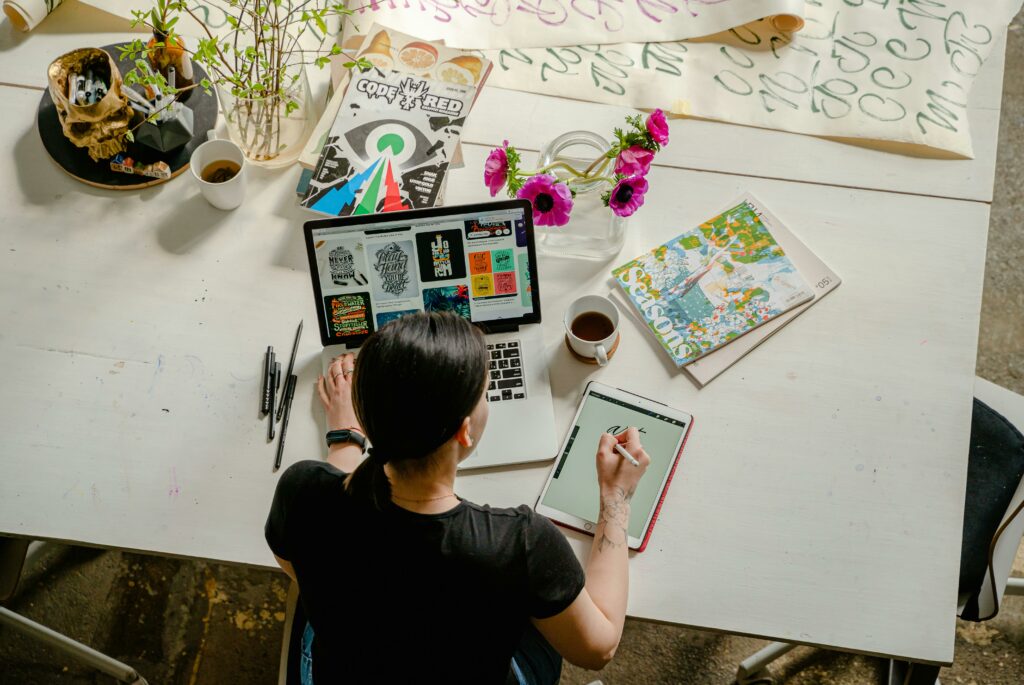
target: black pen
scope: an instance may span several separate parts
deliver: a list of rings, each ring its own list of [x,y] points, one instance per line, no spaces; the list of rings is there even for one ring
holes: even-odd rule
[[[288,377],[282,400],[284,408],[284,412],[279,441],[274,466],[274,471],[279,470],[282,460],[283,452],[285,440],[295,388],[297,381],[297,377],[293,374]]]
[[[303,320],[300,320],[296,333],[289,363],[285,377],[290,379],[293,373],[297,350],[303,327]],[[276,420],[280,421],[283,414],[285,404],[282,402],[277,410]]]
[[[271,373],[273,370],[273,350],[272,346],[268,346],[264,363],[261,398],[260,399],[261,414],[265,414],[269,412],[270,398],[270,391]]]
[[[275,361],[274,364],[274,372],[271,378],[271,384],[270,403],[268,415],[268,441],[272,441],[275,435],[274,428],[275,421],[274,418],[274,411],[276,395],[280,381],[281,372],[280,367],[280,363]]]

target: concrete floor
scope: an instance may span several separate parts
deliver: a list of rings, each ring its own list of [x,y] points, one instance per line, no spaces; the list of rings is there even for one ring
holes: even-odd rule
[[[21,591],[9,607],[135,666],[154,685],[276,684],[286,587],[281,574],[222,565],[54,545],[23,580]],[[992,212],[977,368],[979,375],[1019,393],[1024,393],[1024,268],[1024,113],[1024,21],[1019,15],[1009,33],[995,196]],[[731,682],[738,662],[767,643],[758,640],[627,620],[623,641],[615,661],[599,675],[567,666],[561,683],[583,685],[599,677],[607,685],[668,683],[694,685]],[[982,624],[958,622],[955,665],[942,671],[942,682],[969,685],[1018,685],[1024,682],[1024,598],[1009,599],[996,619]],[[94,684],[112,682],[7,629],[0,628],[0,685]],[[801,647],[772,665],[776,685],[858,685],[877,682],[882,672],[881,660]],[[1016,572],[1024,575],[1024,553],[1018,555]]]

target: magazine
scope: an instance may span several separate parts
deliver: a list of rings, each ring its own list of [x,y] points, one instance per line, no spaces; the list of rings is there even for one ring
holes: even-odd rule
[[[764,210],[752,196],[747,195],[716,216],[614,270],[612,276],[649,328],[677,366],[683,366],[724,345],[762,324],[812,299],[815,295],[760,217]]]
[[[475,87],[437,81],[402,72],[376,68],[353,76],[307,189],[302,206],[335,217],[433,206],[437,201],[467,113],[475,95]]]

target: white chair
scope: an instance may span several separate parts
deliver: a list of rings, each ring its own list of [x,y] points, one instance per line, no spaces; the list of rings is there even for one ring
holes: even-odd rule
[[[25,634],[64,653],[121,682],[133,685],[148,685],[146,680],[132,668],[60,633],[11,611],[2,605],[14,596],[22,571],[38,558],[44,543],[12,538],[0,538],[0,623]]]
[[[1010,578],[1014,560],[1024,534],[1024,479],[1021,479],[989,547],[988,569],[980,590],[975,593],[966,593],[959,597],[957,614],[962,615],[972,598],[977,603],[977,612],[972,605],[972,615],[979,617],[971,620],[986,620],[996,615],[1003,595],[1024,595],[1024,578]],[[975,378],[975,396],[1004,417],[1020,430],[1024,431],[1024,398],[981,378]],[[736,685],[757,685],[773,682],[766,670],[768,665],[799,645],[791,643],[774,642],[743,661],[737,669]],[[939,667],[891,660],[888,674],[888,685],[940,685],[938,677]]]

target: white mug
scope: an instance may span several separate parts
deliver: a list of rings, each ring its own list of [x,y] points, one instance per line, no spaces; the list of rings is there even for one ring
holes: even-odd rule
[[[240,148],[231,141],[215,139],[206,142],[197,147],[191,155],[190,166],[192,174],[203,195],[210,204],[222,210],[231,210],[239,206],[244,199],[247,173],[245,156]],[[207,182],[200,177],[203,171],[210,163],[223,160],[233,162],[240,167],[238,173],[227,181],[216,183]]]
[[[594,295],[585,295],[572,302],[565,313],[564,320],[566,335],[570,348],[578,355],[582,357],[595,359],[599,366],[607,366],[609,359],[609,353],[613,348],[619,335],[619,314],[618,310],[612,301],[605,297]],[[577,318],[589,312],[601,314],[612,323],[611,333],[600,339],[592,340],[579,337],[573,330],[573,325]]]

